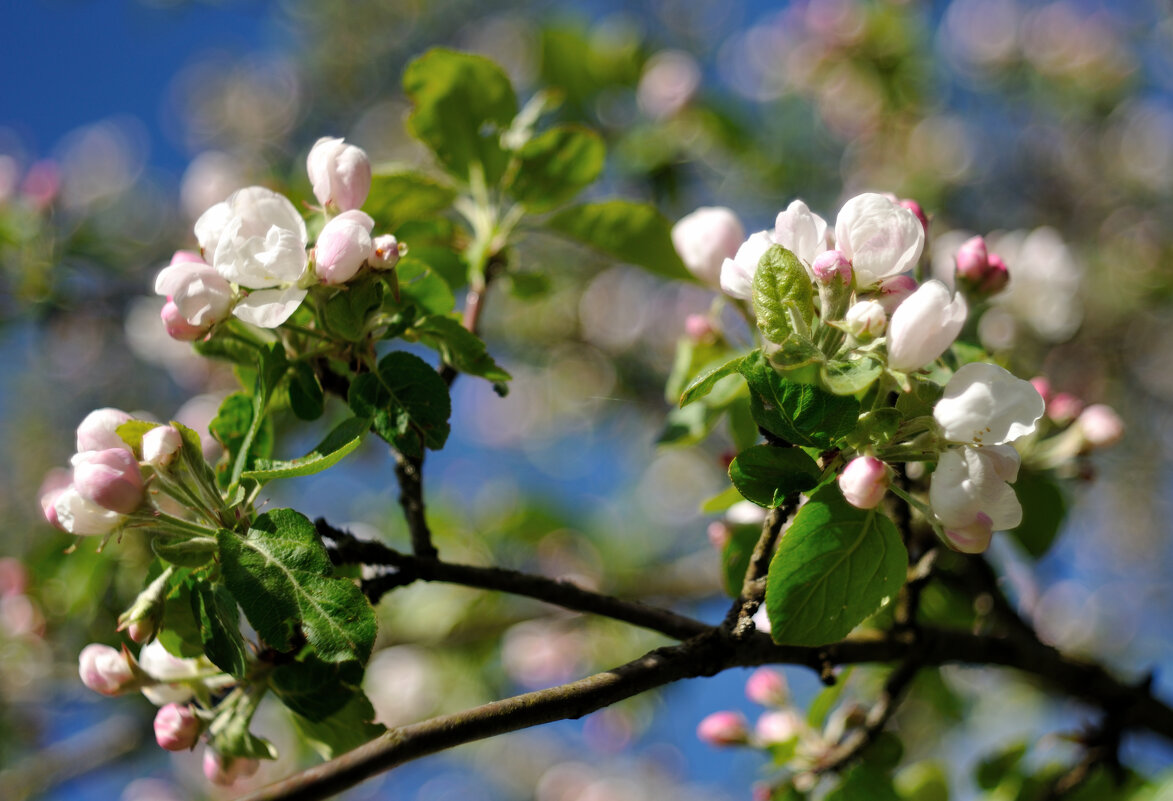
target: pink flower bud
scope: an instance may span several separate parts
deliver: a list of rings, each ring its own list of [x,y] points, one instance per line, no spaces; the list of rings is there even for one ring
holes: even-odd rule
[[[76,455],[73,460],[74,470],[73,485],[83,497],[110,511],[126,514],[133,512],[143,503],[143,483],[138,462],[130,451],[120,448],[111,448],[105,450],[87,452]]]
[[[190,324],[184,317],[176,304],[172,300],[168,300],[164,305],[161,311],[160,316],[169,337],[181,342],[191,342],[202,338],[207,332],[206,328]]]
[[[1065,424],[1075,420],[1083,410],[1084,406],[1083,401],[1072,393],[1060,392],[1053,395],[1046,403],[1046,413],[1055,423]]]
[[[155,717],[153,727],[158,745],[166,750],[173,751],[189,750],[196,744],[202,727],[201,722],[190,706],[171,703],[160,708]]]
[[[125,412],[112,408],[103,408],[92,411],[84,418],[77,430],[77,449],[78,453],[94,450],[103,450],[111,448],[129,448],[117,433],[117,427],[133,419]]]
[[[829,284],[837,280],[845,285],[850,284],[852,277],[851,264],[841,251],[835,250],[829,250],[820,254],[815,258],[811,269],[816,280],[825,284]]]
[[[966,526],[958,526],[946,529],[945,534],[948,546],[962,553],[973,554],[982,553],[988,548],[992,535],[993,530],[992,519],[983,512],[978,512],[973,522]]]
[[[748,727],[746,719],[741,713],[732,711],[720,711],[711,714],[701,721],[697,729],[697,736],[701,741],[713,746],[724,746],[744,744],[748,742]]]
[[[920,204],[914,200],[908,199],[902,199],[897,201],[900,206],[911,211],[921,224],[927,236],[929,226],[929,220],[926,214]]]
[[[1124,425],[1122,420],[1112,408],[1104,404],[1093,404],[1084,409],[1076,421],[1076,425],[1080,432],[1085,443],[1092,448],[1105,448],[1116,444],[1122,439],[1124,432]]]
[[[691,314],[686,317],[685,322],[685,332],[689,339],[695,344],[699,344],[713,338],[715,331],[711,320],[708,315],[700,314]]]
[[[326,284],[342,284],[354,277],[373,251],[373,245],[370,235],[374,223],[371,217],[360,211],[353,210],[342,213],[326,224],[319,236],[315,248],[315,270],[319,278]]]
[[[45,519],[54,527],[65,530],[58,519],[55,506],[57,500],[67,488],[71,487],[72,475],[70,471],[59,468],[52,468],[46,475],[41,484],[38,494],[39,499]]]
[[[887,491],[890,481],[890,476],[886,464],[874,456],[861,456],[852,460],[839,475],[838,484],[846,500],[855,507],[862,509],[872,509],[878,505]]]
[[[152,638],[157,632],[158,626],[154,621],[144,619],[131,622],[127,627],[127,633],[132,641],[138,644],[142,644]]]
[[[135,679],[125,653],[108,646],[94,643],[86,646],[79,654],[79,675],[84,685],[92,690],[105,695],[116,695],[126,689]]]
[[[713,548],[719,551],[723,550],[732,537],[732,531],[726,523],[719,521],[714,521],[709,524],[706,531],[708,539]]]
[[[213,783],[222,786],[230,786],[240,779],[249,777],[255,774],[259,767],[259,762],[255,759],[225,756],[209,748],[205,753],[203,763],[203,771],[207,779]]]
[[[1049,379],[1043,376],[1037,376],[1029,380],[1032,385],[1043,399],[1045,403],[1049,403],[1052,396],[1053,389]]]
[[[956,277],[974,286],[980,285],[984,279],[989,266],[989,258],[986,244],[982,236],[974,236],[961,245],[956,255]]]
[[[324,207],[346,211],[360,208],[368,195],[371,184],[371,165],[366,152],[356,146],[346,144],[342,138],[323,137],[317,141],[307,157],[307,170],[315,196]]]
[[[769,668],[759,668],[752,673],[746,683],[745,689],[746,695],[751,701],[764,706],[781,706],[786,702],[788,695],[787,683],[783,674],[776,670]]]
[[[406,246],[399,244],[395,236],[388,234],[377,236],[372,240],[373,250],[368,262],[373,269],[380,270],[389,270],[394,268],[400,259],[406,252]]]
[[[968,311],[964,297],[959,293],[955,295],[940,281],[930,280],[923,284],[894,310],[889,323],[887,338],[889,365],[894,370],[910,372],[930,364],[952,345],[964,325]]]
[[[170,425],[155,427],[145,433],[142,440],[142,453],[143,461],[158,470],[168,466],[173,460],[182,447],[183,441],[179,430]]]
[[[674,247],[688,270],[701,282],[712,287],[720,286],[722,264],[726,258],[732,259],[737,253],[745,238],[744,228],[738,218],[730,209],[723,207],[701,207],[679,220],[672,228],[671,237]]]
[[[881,303],[875,300],[866,300],[853,304],[847,311],[843,321],[845,330],[858,340],[862,342],[869,341],[883,334],[887,324],[887,316]]]
[[[803,723],[791,708],[784,710],[774,710],[763,713],[758,719],[755,725],[755,736],[763,744],[785,743],[799,736],[803,728]]]
[[[881,305],[890,317],[902,302],[916,291],[918,287],[916,280],[911,275],[902,274],[883,280],[878,287],[878,294],[875,298]]]
[[[1006,288],[1010,278],[1008,269],[1001,257],[993,253],[989,253],[988,268],[986,275],[979,288],[982,293],[988,296],[996,294]]]

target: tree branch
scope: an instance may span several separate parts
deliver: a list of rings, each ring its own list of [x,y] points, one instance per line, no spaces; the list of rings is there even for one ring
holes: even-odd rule
[[[797,493],[787,498],[780,506],[770,510],[763,522],[762,531],[752,553],[739,595],[727,614],[724,625],[734,639],[742,639],[754,630],[753,618],[765,596],[766,586],[765,582],[771,558],[784,525],[796,508],[799,498]]]

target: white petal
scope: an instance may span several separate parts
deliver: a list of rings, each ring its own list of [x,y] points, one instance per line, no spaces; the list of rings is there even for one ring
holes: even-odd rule
[[[734,258],[725,260],[722,265],[721,274],[721,287],[728,294],[736,298],[747,300],[752,299],[753,287],[753,280],[762,256],[774,243],[769,231],[760,231],[750,236],[739,248]]]
[[[950,441],[986,445],[998,445],[1013,441],[1034,431],[1038,420],[1044,413],[1045,403],[1031,382],[1019,379],[1001,367],[986,363],[976,362],[965,365],[958,370],[946,385],[943,397],[936,404],[933,415]]]
[[[233,310],[234,315],[245,322],[264,328],[274,328],[279,326],[295,312],[307,294],[307,290],[294,287],[283,289],[265,289],[252,292],[237,304]]]
[[[216,250],[224,228],[234,215],[227,202],[222,202],[216,204],[203,213],[196,222],[194,228],[196,237],[205,258],[210,259]]]
[[[837,218],[835,227],[836,247],[851,259],[857,287],[866,288],[884,279],[911,269],[919,258],[924,245],[924,229],[914,214],[883,195],[867,193],[852,198],[844,205]]]
[[[67,532],[77,535],[105,535],[118,526],[124,516],[104,508],[84,497],[71,485],[56,498],[54,505],[58,522]]]
[[[263,236],[255,235],[246,236],[244,232],[246,224],[243,218],[237,216],[226,227],[215,255],[214,264],[216,271],[227,280],[249,289],[259,289],[299,281],[308,261],[304,241],[294,232],[274,225],[266,229]]]
[[[819,254],[827,250],[827,223],[819,216],[811,212],[802,200],[794,200],[787,208],[777,216],[774,234],[774,241],[791,251],[809,266]]]
[[[930,483],[930,501],[935,514],[947,528],[963,528],[973,524],[981,512],[990,518],[994,529],[1001,530],[1015,527],[1021,523],[1022,511],[1014,491],[1001,476],[1016,474],[1018,459],[1017,453],[1011,448],[977,448],[963,447],[942,453]]]
[[[246,236],[263,236],[273,226],[289,231],[297,235],[303,244],[308,240],[307,232],[304,220],[290,201],[282,195],[264,187],[255,186],[236,191],[226,202],[235,216],[241,217],[243,224],[242,232]]]
[[[954,295],[939,281],[929,279],[899,305],[893,313],[888,325],[887,344],[889,366],[894,369],[907,372],[926,366],[939,357],[954,341],[964,325],[968,311],[964,298],[960,293]]]

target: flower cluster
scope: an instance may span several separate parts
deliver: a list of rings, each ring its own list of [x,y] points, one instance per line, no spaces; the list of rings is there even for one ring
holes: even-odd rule
[[[231,316],[263,328],[276,328],[289,319],[316,284],[339,285],[353,280],[366,264],[372,269],[393,269],[403,249],[392,235],[372,236],[375,220],[360,210],[373,182],[367,153],[336,138],[322,138],[313,146],[306,164],[315,195],[330,218],[309,251],[306,223],[288,198],[259,185],[241,189],[205,211],[194,226],[200,252],[179,251],[155,279],[155,293],[168,298],[161,315],[168,333],[177,340],[192,341],[205,337],[215,325]]]

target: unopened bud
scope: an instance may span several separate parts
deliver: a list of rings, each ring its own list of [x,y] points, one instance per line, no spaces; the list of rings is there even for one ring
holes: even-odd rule
[[[689,339],[695,344],[700,344],[713,339],[715,334],[715,329],[708,315],[700,314],[691,314],[686,317],[685,322],[685,332]]]
[[[916,291],[918,287],[916,280],[911,275],[902,274],[883,280],[878,287],[878,294],[874,297],[881,305],[890,317],[899,305]]]
[[[956,255],[956,277],[972,285],[979,285],[984,278],[989,262],[987,246],[982,236],[975,236],[962,244]]]
[[[38,495],[42,510],[46,520],[55,527],[64,530],[58,519],[55,507],[58,497],[71,485],[72,477],[70,472],[61,468],[53,468],[47,473],[40,486]]]
[[[399,243],[394,235],[386,234],[376,237],[372,240],[373,250],[368,262],[373,269],[380,270],[387,270],[394,269],[400,258],[407,253],[406,245]]]
[[[1124,424],[1118,414],[1110,407],[1104,404],[1093,404],[1084,409],[1077,419],[1075,424],[1087,446],[1091,448],[1105,448],[1116,444],[1122,439],[1124,432]]]
[[[117,433],[117,427],[132,419],[130,415],[120,410],[108,407],[91,411],[77,427],[77,452],[115,448],[130,449]]]
[[[710,543],[715,550],[722,551],[732,538],[733,533],[728,524],[720,521],[714,521],[709,524],[706,531]]]
[[[181,450],[183,443],[180,431],[170,425],[163,425],[149,430],[143,435],[142,444],[142,461],[158,470],[165,468],[173,461],[177,453]]]
[[[168,336],[180,342],[191,342],[201,339],[208,332],[205,327],[193,325],[187,321],[174,301],[169,299],[161,309],[160,316]]]
[[[887,337],[889,365],[892,369],[904,372],[912,372],[933,362],[952,345],[966,321],[968,307],[962,294],[954,294],[941,282],[934,279],[924,283],[897,307],[889,321]]]
[[[998,254],[990,253],[988,261],[988,271],[979,288],[984,295],[991,296],[1000,292],[1009,284],[1009,271],[1004,261]]]
[[[1043,399],[1045,403],[1049,403],[1052,397],[1053,389],[1049,379],[1043,376],[1037,376],[1029,380],[1032,385]]]
[[[845,285],[849,285],[852,279],[851,264],[844,254],[837,250],[828,250],[818,255],[814,260],[811,268],[816,281],[826,284],[838,281]]]
[[[188,750],[196,744],[202,727],[201,722],[190,706],[172,703],[159,708],[153,723],[156,740],[159,746],[170,751]]]
[[[259,761],[249,758],[225,756],[209,748],[205,753],[203,763],[203,771],[207,779],[213,783],[222,786],[230,786],[240,779],[249,777],[255,774],[259,767]]]
[[[352,210],[343,213],[328,222],[319,236],[315,248],[315,271],[320,279],[327,284],[342,284],[353,278],[373,252],[373,245],[370,235],[374,222],[372,218],[361,211]]]
[[[53,524],[69,533],[82,536],[101,536],[112,532],[124,519],[123,515],[107,509],[84,496],[72,484],[53,499]]]
[[[116,695],[129,688],[135,679],[133,671],[125,653],[108,646],[94,643],[86,646],[79,654],[79,675],[84,685],[93,691],[106,695]]]
[[[773,710],[763,713],[758,719],[755,725],[755,736],[764,745],[785,743],[799,736],[803,728],[803,723],[796,713],[791,709],[784,710]]]
[[[846,500],[855,507],[862,509],[872,509],[878,505],[887,491],[890,483],[890,474],[884,462],[873,456],[861,456],[852,460],[839,475],[838,484]]]
[[[316,142],[307,157],[307,170],[315,196],[323,207],[345,211],[360,208],[368,195],[372,178],[370,161],[365,151],[353,145],[346,144],[343,139],[324,137]]]
[[[139,465],[133,454],[124,448],[109,448],[104,450],[79,453],[73,457],[73,485],[82,496],[105,509],[122,514],[129,514],[141,506],[143,499],[144,487]]]
[[[929,226],[929,220],[926,214],[920,204],[914,200],[908,199],[902,199],[897,201],[900,206],[911,211],[921,224],[927,237]]]
[[[720,285],[722,265],[725,259],[734,257],[745,238],[744,228],[738,218],[730,209],[722,207],[702,207],[680,219],[672,228],[671,237],[675,249],[688,270],[703,283],[714,288]]]
[[[1060,392],[1053,395],[1046,403],[1046,414],[1055,422],[1061,425],[1074,421],[1084,409],[1084,404],[1082,400],[1073,394],[1065,392]]]
[[[992,520],[986,513],[979,512],[973,522],[967,526],[955,527],[944,530],[947,543],[950,547],[962,553],[973,554],[983,553],[988,547],[993,533]]]
[[[738,745],[747,743],[749,734],[746,718],[740,713],[732,711],[719,711],[711,714],[701,721],[697,729],[697,736],[701,741],[713,746],[721,746]]]
[[[843,328],[857,340],[861,342],[867,342],[880,336],[884,333],[887,323],[887,316],[882,305],[876,300],[865,300],[852,305],[846,312],[843,323]]]
[[[784,676],[779,671],[769,668],[759,668],[752,673],[748,679],[745,686],[746,696],[755,703],[765,706],[780,706],[786,703],[788,696],[788,687]]]

